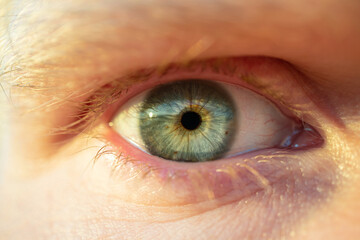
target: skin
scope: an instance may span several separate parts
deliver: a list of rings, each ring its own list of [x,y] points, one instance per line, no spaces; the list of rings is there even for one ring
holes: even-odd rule
[[[6,95],[2,102],[2,130],[0,177],[0,235],[5,239],[360,239],[360,206],[360,149],[360,80],[360,29],[359,25],[360,3],[351,0],[293,1],[237,1],[233,0],[199,1],[104,1],[88,0],[34,1],[1,1],[2,16],[0,30],[1,81]],[[239,194],[230,202],[220,199],[203,203],[203,207],[189,200],[175,206],[166,201],[172,196],[154,195],[151,201],[146,202],[146,196],[124,198],[145,185],[150,189],[157,189],[157,182],[138,180],[127,185],[125,177],[113,178],[105,164],[89,164],[101,145],[97,139],[75,136],[64,137],[62,144],[56,144],[48,133],[53,129],[70,123],[78,102],[83,102],[103,85],[128,72],[150,67],[158,67],[170,62],[184,63],[189,61],[234,56],[265,56],[282,59],[290,63],[307,76],[307,82],[296,89],[300,92],[308,88],[317,104],[307,106],[311,116],[317,116],[321,131],[327,144],[319,150],[299,156],[311,160],[301,169],[313,179],[322,179],[323,184],[316,194],[307,192],[307,185],[297,192],[275,187],[272,193],[261,191],[244,198]],[[303,185],[300,172],[294,171],[294,179],[298,176]],[[323,176],[327,170],[332,174]]]

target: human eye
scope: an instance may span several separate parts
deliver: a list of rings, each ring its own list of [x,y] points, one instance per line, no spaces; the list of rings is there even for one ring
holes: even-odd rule
[[[190,208],[201,203],[204,211],[252,196],[288,186],[295,176],[301,179],[310,170],[298,167],[305,161],[302,156],[317,153],[324,143],[324,138],[319,133],[319,122],[307,108],[313,103],[304,93],[294,88],[301,77],[284,62],[276,59],[259,57],[212,59],[191,62],[185,66],[172,64],[161,72],[156,69],[139,70],[124,77],[142,80],[122,89],[103,110],[100,123],[95,129],[97,139],[101,140],[95,166],[103,166],[109,173],[114,184],[129,190],[117,195],[120,199],[140,204],[149,204],[157,206],[186,206]],[[101,88],[96,94],[106,94],[124,84],[121,78]],[[182,117],[187,113],[193,113],[191,121],[184,124]],[[136,186],[140,187],[141,191],[130,191]],[[91,107],[87,111],[93,113]]]
[[[136,96],[121,108],[110,124],[115,131],[143,151],[169,160],[191,162],[197,162],[213,160],[271,147],[286,148],[298,148],[316,144],[317,133],[310,127],[304,128],[305,123],[288,118],[270,102],[250,91],[235,85],[214,83],[206,80],[188,79],[188,80],[173,82],[159,86]],[[299,144],[299,138],[305,131],[311,136],[313,141],[306,140]]]

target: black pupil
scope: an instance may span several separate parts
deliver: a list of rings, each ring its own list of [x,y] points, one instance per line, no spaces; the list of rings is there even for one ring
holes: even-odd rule
[[[202,120],[200,115],[197,113],[192,111],[188,111],[183,114],[181,119],[181,123],[185,129],[192,130],[198,128],[201,123]]]

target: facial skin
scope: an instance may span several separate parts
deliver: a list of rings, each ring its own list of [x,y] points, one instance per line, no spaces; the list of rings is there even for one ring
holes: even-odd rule
[[[237,0],[195,1],[117,1],[113,0],[15,1],[11,2],[2,0],[0,4],[1,13],[0,28],[1,83],[7,96],[2,103],[2,120],[3,124],[0,172],[0,237],[6,239],[360,239],[360,179],[360,110],[360,25],[360,2],[350,0],[294,1]],[[104,143],[92,134],[101,131],[101,115],[90,128],[91,134],[71,134],[58,136],[52,131],[73,123],[79,107],[105,85],[129,73],[146,68],[160,68],[169,63],[185,63],[213,58],[245,57],[243,56],[263,56],[280,59],[290,63],[306,80],[292,84],[284,77],[286,84],[276,84],[277,91],[297,93],[304,102],[301,106],[311,124],[322,134],[325,144],[320,148],[297,153],[288,159],[287,170],[276,169],[280,180],[267,188],[255,184],[258,179],[250,182],[254,188],[233,193],[230,198],[210,198],[199,202],[182,195],[186,190],[176,192],[155,180],[134,176],[130,181],[131,169],[127,168],[114,177],[108,164],[112,157],[103,156],[93,165],[92,160]],[[262,76],[271,73],[275,76],[291,76],[286,69],[275,64],[261,65],[265,61],[260,61],[258,72]],[[125,79],[118,86],[125,89],[133,83]],[[189,188],[198,195],[202,191],[193,184]],[[240,61],[240,67],[249,68],[244,61]]]

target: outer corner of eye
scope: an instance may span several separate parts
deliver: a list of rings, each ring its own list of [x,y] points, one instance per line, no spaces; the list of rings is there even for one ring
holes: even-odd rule
[[[307,124],[287,116],[275,105],[265,97],[245,88],[215,81],[196,79],[185,79],[156,86],[137,95],[120,107],[110,121],[109,126],[123,139],[142,152],[167,160],[186,162],[202,162],[216,160],[241,155],[252,151],[273,148],[284,148],[293,150],[302,149],[307,149],[321,145],[324,139],[314,128]]]

